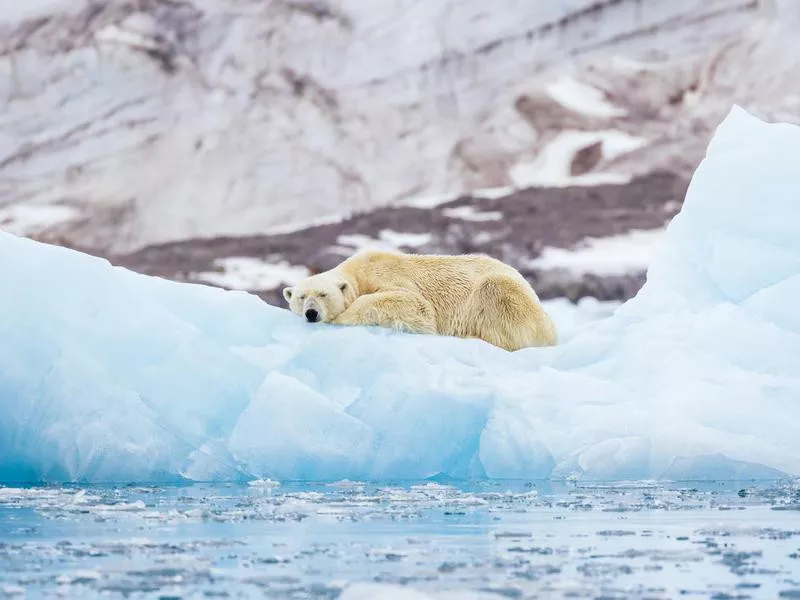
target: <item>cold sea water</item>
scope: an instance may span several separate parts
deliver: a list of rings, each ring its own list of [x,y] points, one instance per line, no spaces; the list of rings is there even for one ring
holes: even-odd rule
[[[247,484],[198,484],[182,486],[62,487],[0,487],[0,597],[243,598],[513,598],[556,597],[593,598],[800,598],[800,481],[675,483],[629,482],[598,484],[531,482],[400,482],[373,484],[346,481],[312,485],[258,481]]]

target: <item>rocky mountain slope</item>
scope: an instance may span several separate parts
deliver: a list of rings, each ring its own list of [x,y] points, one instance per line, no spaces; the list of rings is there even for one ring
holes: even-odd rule
[[[717,88],[752,72],[731,58],[735,49],[762,39],[749,32],[797,8],[790,2],[742,0],[636,0],[484,1],[236,0],[33,0],[6,4],[0,14],[0,221],[30,233],[104,253],[132,251],[150,244],[201,237],[250,235],[440,194],[460,194],[486,187],[562,184],[568,174],[552,174],[552,154],[575,153],[595,144],[584,171],[611,173],[598,181],[618,181],[656,169],[688,170],[697,164],[706,136],[730,102],[712,103]],[[734,99],[745,102],[758,95],[758,87]],[[640,62],[612,60],[614,56],[636,57]]]
[[[210,238],[156,245],[128,254],[111,257],[114,263],[137,271],[173,279],[255,292],[271,304],[284,305],[280,289],[307,275],[331,268],[358,249],[367,247],[429,253],[488,253],[518,268],[534,286],[543,300],[564,297],[574,302],[586,297],[602,300],[629,299],[641,287],[650,255],[660,241],[661,226],[678,212],[686,187],[685,181],[671,173],[655,173],[626,183],[564,188],[533,188],[507,195],[485,194],[461,197],[441,203],[418,203],[414,206],[378,208],[334,223],[318,225],[283,234]]]
[[[31,0],[2,7],[0,24],[0,227],[45,241],[80,248],[142,272],[254,291],[277,304],[279,287],[304,274],[327,268],[361,246],[374,245],[429,252],[489,252],[521,268],[544,297],[625,299],[637,291],[658,233],[679,207],[686,184],[715,126],[735,102],[764,118],[800,122],[799,3],[794,0],[501,0],[491,5],[479,0],[395,1],[327,0]]]

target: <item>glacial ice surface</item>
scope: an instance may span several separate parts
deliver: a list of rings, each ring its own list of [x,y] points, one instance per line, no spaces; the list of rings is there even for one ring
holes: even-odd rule
[[[248,294],[151,278],[110,266],[106,261],[6,234],[0,235],[0,483],[46,481],[131,482],[189,480],[392,480],[429,478],[740,479],[800,474],[800,174],[800,128],[760,122],[736,106],[719,128],[693,178],[682,212],[671,222],[641,292],[609,317],[582,326],[558,347],[507,353],[480,341],[401,334],[375,329],[311,325]]]

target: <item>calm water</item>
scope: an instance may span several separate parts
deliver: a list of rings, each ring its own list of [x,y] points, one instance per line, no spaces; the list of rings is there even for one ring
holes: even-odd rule
[[[281,485],[90,488],[0,488],[0,596],[166,598],[193,597],[344,598],[620,598],[800,598],[800,482],[663,485],[644,483],[552,487],[541,483],[423,484],[367,485],[342,481],[331,485]]]

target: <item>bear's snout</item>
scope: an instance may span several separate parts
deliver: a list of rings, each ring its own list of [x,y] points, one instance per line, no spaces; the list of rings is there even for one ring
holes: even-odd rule
[[[317,322],[319,319],[319,313],[317,310],[313,309],[309,309],[305,311],[305,316],[308,322],[312,322],[310,323]]]

